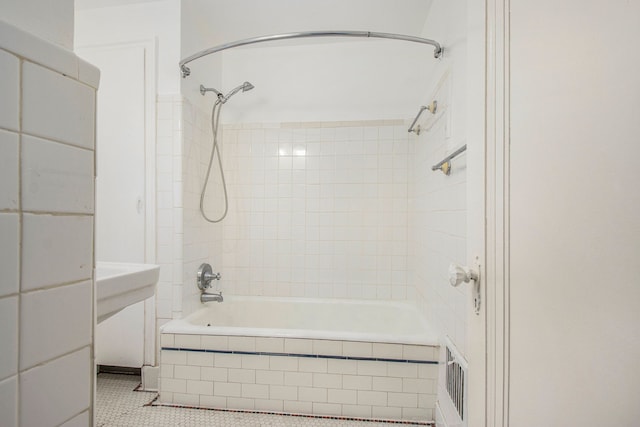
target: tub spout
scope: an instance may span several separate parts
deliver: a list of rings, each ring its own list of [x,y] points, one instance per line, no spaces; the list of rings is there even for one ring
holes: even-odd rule
[[[202,303],[203,303],[214,301],[219,302],[223,302],[223,299],[222,292],[218,292],[220,293],[202,293],[200,299]]]

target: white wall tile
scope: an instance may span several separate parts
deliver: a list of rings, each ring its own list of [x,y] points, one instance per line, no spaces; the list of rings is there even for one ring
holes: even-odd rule
[[[362,390],[358,390],[358,394],[357,403],[361,405],[387,406],[387,393],[385,392],[374,391]]]
[[[22,271],[22,291],[31,290],[50,285],[82,280],[90,278],[92,274],[93,258],[93,221],[91,216],[61,216],[24,214],[23,219]]]
[[[298,364],[299,366],[299,370],[303,372],[326,373],[327,371],[327,359],[313,358],[299,358]]]
[[[0,242],[3,242],[0,246],[0,280],[0,297],[18,292],[19,282],[18,283],[19,271],[19,214],[0,214]]]
[[[198,366],[178,365],[174,365],[174,378],[179,379],[201,380],[201,368]]]
[[[89,407],[91,392],[90,386],[91,382],[90,378],[92,370],[90,352],[89,348],[85,348],[48,363],[33,368],[20,374],[20,401],[29,403],[20,405],[20,419],[22,425],[31,426],[58,425]]]
[[[354,360],[332,359],[328,359],[328,373],[351,374],[357,374],[358,361]]]
[[[280,371],[260,370],[256,370],[255,375],[255,381],[257,384],[280,385],[284,385],[284,372]]]
[[[403,346],[399,344],[375,343],[373,343],[373,357],[379,358],[383,358],[400,359],[403,357]]]
[[[307,387],[298,387],[298,398],[300,401],[313,402],[327,402],[327,389]]]
[[[387,407],[383,407],[373,406],[372,409],[372,417],[379,419],[400,419],[402,416],[402,408]]]
[[[342,341],[322,340],[313,340],[313,354],[320,355],[333,355],[342,356]]]
[[[70,50],[60,45],[51,43],[37,35],[27,32],[22,29],[3,22],[0,26],[0,35],[1,45],[3,49],[8,50],[26,59],[37,62],[67,75],[77,77],[77,56]],[[39,20],[34,20],[34,22],[39,22]]]
[[[211,381],[187,380],[187,394],[206,395],[213,395],[214,383]]]
[[[228,350],[228,337],[224,336],[201,336],[201,344],[203,349],[216,350]],[[264,351],[263,349],[259,351]]]
[[[19,163],[18,142],[19,138],[17,133],[0,130],[0,210],[11,209],[17,209],[19,200],[18,190],[19,168]]]
[[[91,342],[92,302],[92,281],[86,281],[81,283],[40,291],[31,292],[22,294],[20,316],[20,363],[21,369],[26,369],[80,347],[87,345]]]
[[[0,341],[2,344],[0,347],[0,380],[16,374],[18,370],[18,296],[0,298]]]
[[[313,387],[330,388],[337,389],[342,387],[342,375],[337,374],[313,373]]]
[[[214,353],[196,352],[188,352],[187,357],[187,364],[193,366],[201,366],[212,367],[214,364]]]
[[[304,413],[309,414],[313,412],[313,407],[311,402],[306,402],[294,401],[284,400],[284,408],[285,412],[304,414]]]
[[[15,130],[19,130],[19,92],[20,88],[19,75],[19,61],[17,57],[4,51],[0,51],[0,75],[2,75],[0,82],[0,127]]]
[[[0,382],[0,420],[2,420],[3,426],[10,427],[18,427],[18,383],[17,376],[13,376]]]
[[[95,108],[95,91],[90,87],[62,75],[26,61],[23,66],[22,123],[22,130],[26,133],[83,147],[93,149],[94,143]]]
[[[94,209],[94,152],[65,145],[29,136],[23,136],[22,143],[22,209],[32,211],[62,212],[75,213],[92,213]]]
[[[231,383],[217,382],[214,386],[214,391],[216,395],[228,397],[240,397],[241,393],[242,385],[239,383]]]
[[[313,386],[313,374],[309,372],[284,372],[284,384],[288,386],[305,386],[309,387]]]
[[[373,377],[372,382],[372,389],[376,391],[382,391],[403,392],[403,378],[387,377]]]
[[[256,337],[256,351],[263,352],[271,352],[280,353],[284,352],[284,338],[279,338],[265,337],[267,338]]]
[[[174,393],[186,393],[186,379],[162,378],[160,382],[160,388],[161,392],[167,391]]]
[[[313,413],[320,415],[334,415],[341,414],[341,405],[331,403],[313,402]]]
[[[343,375],[343,389],[364,390],[372,390],[372,376],[348,375]]]
[[[274,370],[285,371],[298,371],[298,358],[292,357],[274,356],[270,356],[270,369]]]
[[[231,336],[228,338],[229,342],[229,349],[236,351],[255,351],[255,337],[247,337]]]
[[[201,349],[201,339],[200,335],[181,335],[179,334],[175,336],[175,345],[177,348],[194,349]]]
[[[328,403],[338,403],[348,405],[355,405],[357,402],[357,391],[355,390],[332,389],[328,389]]]
[[[298,339],[286,338],[284,343],[285,353],[302,354],[312,354],[312,348],[313,340],[302,339]]]
[[[269,386],[261,384],[250,384],[244,383],[241,390],[242,396],[246,398],[261,399],[269,399]]]

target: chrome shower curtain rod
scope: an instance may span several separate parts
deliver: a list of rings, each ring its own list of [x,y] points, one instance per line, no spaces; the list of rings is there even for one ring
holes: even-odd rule
[[[443,48],[437,41],[418,37],[399,34],[375,32],[363,31],[309,31],[262,36],[245,39],[220,45],[200,51],[190,56],[183,59],[179,63],[183,78],[190,75],[190,69],[185,65],[204,56],[228,49],[256,43],[272,41],[289,39],[313,37],[355,37],[378,38],[392,39],[412,42],[426,44],[434,46],[434,57],[439,58],[442,54]]]

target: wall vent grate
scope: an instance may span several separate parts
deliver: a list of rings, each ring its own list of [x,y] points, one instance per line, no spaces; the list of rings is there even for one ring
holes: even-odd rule
[[[446,361],[445,382],[446,388],[452,403],[456,410],[462,421],[466,420],[467,372],[467,365],[465,361],[451,342],[447,342],[446,347]]]

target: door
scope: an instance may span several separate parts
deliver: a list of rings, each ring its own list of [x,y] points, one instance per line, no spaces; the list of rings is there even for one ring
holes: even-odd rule
[[[101,72],[101,81],[97,97],[96,173],[96,261],[145,263],[145,47],[124,45],[106,48],[87,48],[78,50],[79,55],[99,68]],[[133,367],[141,367],[144,362],[144,301],[127,308],[111,318],[99,324],[96,330],[95,351],[97,364]]]

